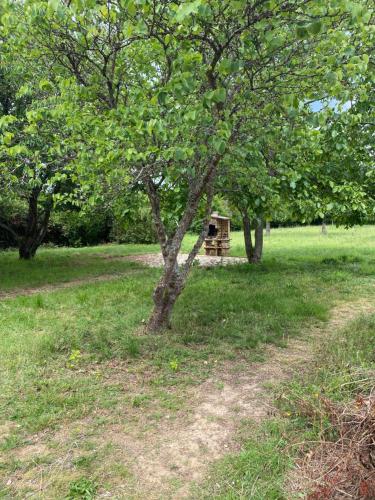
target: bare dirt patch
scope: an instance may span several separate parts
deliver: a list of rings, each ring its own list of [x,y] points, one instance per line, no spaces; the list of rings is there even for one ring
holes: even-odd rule
[[[223,266],[247,263],[247,258],[231,257],[219,257],[215,256],[197,255],[196,260],[197,264],[202,267]],[[163,259],[161,254],[154,254],[146,254],[132,255],[121,257],[124,259],[129,260],[133,262],[137,262],[151,267],[163,267]],[[188,254],[179,254],[178,259],[178,264],[183,265],[188,258]]]

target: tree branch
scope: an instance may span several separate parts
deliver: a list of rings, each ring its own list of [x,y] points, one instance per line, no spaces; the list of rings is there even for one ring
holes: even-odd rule
[[[18,242],[20,238],[19,237],[17,234],[11,227],[4,223],[0,222],[0,228],[1,228],[7,231],[12,235],[15,240],[16,241]]]

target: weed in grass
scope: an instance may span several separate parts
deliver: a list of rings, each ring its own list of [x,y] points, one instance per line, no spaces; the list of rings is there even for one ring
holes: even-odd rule
[[[90,500],[94,499],[98,488],[98,486],[95,482],[87,478],[83,477],[79,479],[72,482],[71,483],[69,488],[69,492],[65,500],[73,500],[77,499],[86,500]]]
[[[44,308],[45,304],[44,305],[44,300],[42,296],[38,294],[38,295],[35,296],[35,307],[38,308]]]
[[[97,457],[97,453],[94,453],[90,455],[83,455],[74,459],[72,463],[77,467],[83,468],[87,468],[91,466]]]
[[[148,402],[150,398],[148,395],[140,394],[140,395],[135,395],[132,401],[132,406],[136,408],[143,406]]]
[[[77,367],[80,363],[82,359],[82,354],[80,350],[78,349],[73,349],[70,354],[67,363],[67,367],[73,369]]]
[[[169,362],[169,366],[172,371],[178,371],[180,367],[180,364],[178,360],[176,359],[174,359]]]

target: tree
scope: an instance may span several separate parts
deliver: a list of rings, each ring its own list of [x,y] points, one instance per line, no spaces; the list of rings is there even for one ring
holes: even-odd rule
[[[18,198],[24,201],[26,211],[22,226],[15,229],[0,212],[0,227],[10,233],[18,246],[20,259],[27,259],[34,257],[46,234],[53,205],[53,198],[68,184],[69,165],[74,155],[70,148],[66,143],[67,131],[60,118],[56,118],[53,107],[55,101],[41,88],[38,94],[25,87],[21,88],[14,83],[8,85],[5,76],[0,74],[1,80],[0,138],[0,166],[1,170],[0,187],[8,198]]]
[[[305,104],[296,115],[296,107],[273,99],[272,105],[268,104],[259,111],[258,115],[253,114],[253,120],[243,132],[242,141],[242,147],[237,148],[237,157],[232,156],[228,162],[224,175],[220,180],[220,188],[240,214],[242,218],[246,253],[249,263],[260,263],[263,252],[263,236],[264,222],[274,218],[285,218],[286,214],[291,215],[292,195],[295,195],[295,183],[294,178],[302,177],[306,165],[301,150],[310,146],[312,152],[317,145],[310,133],[308,119],[311,110]],[[252,239],[251,230],[254,230],[254,245]]]
[[[21,24],[7,17],[8,26],[16,24],[21,47],[45,63],[46,72],[59,79],[62,96],[76,130],[76,140],[80,147],[81,180],[115,169],[123,171],[124,182],[141,186],[148,196],[164,261],[164,272],[154,291],[154,309],[148,326],[152,332],[169,326],[172,309],[185,284],[189,271],[207,233],[216,179],[225,159],[234,154],[242,129],[252,119],[251,106],[259,107],[272,95],[285,96],[294,102],[305,94],[307,81],[320,80],[328,73],[325,57],[336,50],[338,35],[342,36],[340,49],[345,44],[347,28],[346,1],[295,0],[291,2],[278,0],[197,0],[188,2],[115,0],[105,1],[77,0],[52,2],[27,0],[21,4],[11,3]],[[179,266],[177,260],[183,238],[190,227],[202,202],[206,205],[202,230],[184,265]],[[171,209],[175,223],[171,224]],[[328,77],[325,85],[331,85]]]

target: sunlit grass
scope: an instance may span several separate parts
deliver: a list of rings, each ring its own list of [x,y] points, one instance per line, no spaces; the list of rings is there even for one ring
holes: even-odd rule
[[[109,244],[99,246],[79,248],[41,248],[35,259],[29,262],[20,261],[16,251],[0,252],[0,292],[25,287],[34,287],[107,274],[121,273],[139,267],[133,263],[115,258],[135,254],[159,252],[159,245],[138,245],[131,244],[123,245]],[[336,259],[338,266],[343,259],[367,273],[375,266],[375,226],[366,226],[347,229],[328,226],[328,235],[322,235],[319,226],[303,227],[272,229],[270,238],[265,236],[264,263],[286,266],[322,263],[326,259]],[[245,256],[242,232],[233,232],[230,255],[241,257]],[[196,235],[186,235],[182,247],[183,252],[188,252],[196,239]],[[331,260],[331,264],[335,264],[335,260]]]

